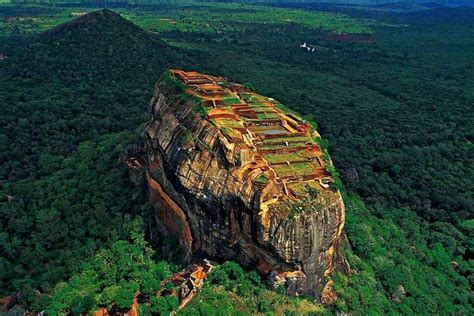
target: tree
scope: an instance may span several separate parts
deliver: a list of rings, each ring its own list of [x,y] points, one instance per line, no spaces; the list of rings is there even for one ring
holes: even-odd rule
[[[171,311],[177,307],[177,301],[173,298],[165,297],[156,298],[154,294],[160,289],[160,282],[170,277],[171,273],[168,263],[162,262],[156,263],[153,259],[154,252],[150,249],[143,236],[143,220],[137,218],[128,225],[130,229],[129,240],[119,240],[114,242],[109,246],[101,250],[93,257],[84,263],[81,272],[73,276],[69,282],[58,283],[46,311],[51,314],[55,314],[67,312],[79,313],[90,312],[102,307],[108,307],[115,305],[119,310],[126,311],[131,308],[133,300],[138,293],[145,293],[150,299],[152,310],[158,309]]]

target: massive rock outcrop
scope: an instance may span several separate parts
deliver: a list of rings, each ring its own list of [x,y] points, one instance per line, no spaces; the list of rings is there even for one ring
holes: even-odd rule
[[[147,151],[147,177],[151,198],[159,223],[169,233],[176,235],[187,252],[187,260],[203,256],[217,260],[235,260],[248,267],[256,267],[267,279],[272,286],[283,286],[288,294],[297,295],[302,294],[309,295],[322,302],[332,302],[334,298],[331,276],[336,269],[348,269],[340,244],[344,223],[344,206],[339,192],[335,187],[329,172],[333,166],[326,152],[320,150],[317,131],[309,124],[274,100],[257,94],[244,86],[230,82],[223,78],[170,69],[158,82],[150,107],[151,119],[148,123],[144,134]]]

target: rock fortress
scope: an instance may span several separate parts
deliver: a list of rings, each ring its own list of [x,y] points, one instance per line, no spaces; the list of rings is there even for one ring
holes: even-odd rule
[[[326,150],[319,145],[320,136],[314,126],[275,100],[258,94],[242,84],[234,83],[225,78],[171,68],[158,81],[150,107],[151,118],[146,127],[144,134],[147,153],[146,165],[148,185],[157,223],[164,233],[175,235],[186,251],[186,260],[191,261],[197,258],[210,258],[214,260],[234,260],[247,267],[257,267],[272,288],[282,287],[288,295],[308,295],[323,303],[332,303],[335,298],[331,277],[335,271],[350,272],[342,247],[343,229],[345,218],[344,207],[340,192],[335,184],[334,167]]]

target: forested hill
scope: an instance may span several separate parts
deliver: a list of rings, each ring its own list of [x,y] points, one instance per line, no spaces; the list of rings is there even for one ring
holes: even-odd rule
[[[124,163],[119,160],[123,145],[135,141],[135,131],[147,118],[147,108],[155,83],[165,68],[171,66],[171,56],[180,57],[168,47],[119,15],[102,9],[41,35],[28,45],[17,50],[0,64],[0,175],[0,196],[12,196],[12,203],[0,203],[0,288],[4,296],[21,290],[23,301],[34,300],[33,291],[49,292],[56,283],[65,279],[80,268],[81,264],[107,243],[128,238],[129,231],[126,227],[134,215],[140,213],[143,196],[129,185]]]
[[[316,123],[328,145],[336,168],[342,172],[346,190],[346,231],[350,247],[346,251],[353,272],[351,276],[337,275],[335,287],[338,297],[335,310],[356,314],[414,314],[473,315],[472,301],[474,236],[473,203],[474,120],[473,9],[441,9],[405,14],[343,9],[344,19],[339,12],[322,12],[315,5],[298,5],[303,11],[252,5],[209,3],[205,6],[134,6],[116,10],[145,29],[159,35],[167,44],[111,11],[98,11],[39,36],[35,33],[73,18],[72,12],[85,13],[95,8],[50,6],[1,6],[0,48],[9,57],[0,61],[0,296],[15,294],[13,302],[38,312],[46,309],[53,315],[69,312],[76,315],[115,302],[128,310],[137,288],[143,289],[143,282],[160,280],[166,273],[149,261],[151,251],[143,240],[145,229],[137,215],[150,225],[149,204],[143,191],[132,186],[121,156],[124,146],[140,139],[140,125],[148,120],[147,108],[157,78],[169,66],[223,75],[239,82],[250,83],[257,91],[276,98]],[[289,298],[264,290],[255,273],[248,276],[231,264],[192,303],[190,312],[202,309],[205,316],[217,310],[227,315],[242,307],[244,311],[265,314],[279,309],[283,315]],[[367,37],[335,36],[327,32],[348,33],[370,32]],[[178,249],[171,243],[160,254],[172,255]],[[315,48],[314,53],[298,46],[305,42]],[[291,13],[292,22],[276,23]],[[301,303],[292,309],[304,314]],[[169,308],[160,301],[154,305]]]
[[[4,88],[0,93],[2,112],[0,119],[4,140],[1,144],[11,144],[7,149],[2,147],[0,161],[3,167],[0,172],[1,176],[11,180],[35,177],[39,171],[37,165],[42,153],[67,155],[83,140],[92,139],[104,133],[134,129],[141,123],[154,84],[165,67],[170,66],[172,50],[161,42],[119,15],[109,10],[102,10],[87,15],[55,28],[41,35],[38,40],[19,51],[0,66],[0,83]]]

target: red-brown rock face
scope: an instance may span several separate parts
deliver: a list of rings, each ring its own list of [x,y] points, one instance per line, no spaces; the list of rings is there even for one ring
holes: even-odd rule
[[[256,267],[266,276],[272,286],[284,286],[288,294],[306,294],[324,302],[332,302],[334,298],[330,277],[336,268],[348,269],[340,244],[344,223],[344,206],[339,192],[333,188],[332,179],[326,169],[332,166],[328,157],[324,157],[316,141],[319,135],[309,124],[274,100],[254,93],[243,86],[229,82],[222,78],[171,69],[158,83],[150,109],[152,117],[145,130],[145,140],[148,151],[147,177],[153,205],[160,220],[171,234],[178,236],[190,259],[197,253],[218,260],[234,260],[245,266]]]

